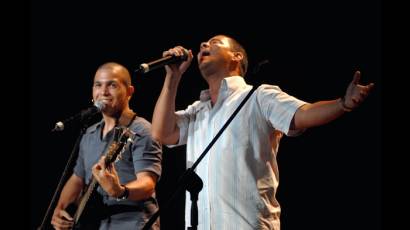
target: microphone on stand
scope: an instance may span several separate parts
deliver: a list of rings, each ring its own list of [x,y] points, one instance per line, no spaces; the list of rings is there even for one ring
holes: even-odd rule
[[[74,121],[80,120],[81,121],[87,118],[91,117],[100,112],[104,109],[105,105],[104,103],[100,101],[96,101],[92,107],[85,109],[74,115],[62,121],[58,121],[55,125],[55,127],[51,130],[52,132],[57,131],[63,131],[66,125],[67,125],[73,122]]]

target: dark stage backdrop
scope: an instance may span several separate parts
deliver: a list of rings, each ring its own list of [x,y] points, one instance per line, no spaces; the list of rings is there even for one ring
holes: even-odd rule
[[[362,83],[375,82],[377,87],[359,109],[342,117],[333,123],[308,130],[301,136],[293,138],[286,137],[282,139],[278,157],[280,173],[280,184],[277,195],[282,207],[282,226],[283,230],[304,229],[381,229],[381,11],[380,0],[364,2],[359,0],[338,1],[306,1],[266,2],[230,3],[230,7],[222,7],[220,2],[197,2],[195,7],[169,3],[150,3],[115,1],[32,1],[30,8],[30,228],[34,229],[42,220],[64,168],[80,128],[75,125],[60,133],[49,133],[56,121],[66,118],[91,105],[91,89],[94,72],[100,64],[109,61],[122,63],[132,71],[141,63],[160,58],[164,50],[180,44],[189,48],[196,54],[200,43],[217,34],[226,34],[238,39],[248,49],[251,69],[257,62],[268,59],[270,63],[262,68],[257,76],[248,78],[247,82],[254,85],[263,83],[279,85],[286,92],[309,102],[331,99],[343,96],[355,70],[362,70]],[[153,108],[162,86],[165,71],[161,68],[143,76],[132,76],[136,90],[130,105],[139,115],[151,121]],[[164,148],[163,174],[157,188],[160,204],[164,203],[175,187],[177,179],[184,169],[185,149],[181,147],[174,149]],[[176,103],[177,109],[182,109],[198,98],[200,90],[206,88],[206,82],[200,77],[195,59],[186,73],[179,88]],[[164,211],[161,216],[161,229],[184,229],[184,198],[182,195],[168,211]]]

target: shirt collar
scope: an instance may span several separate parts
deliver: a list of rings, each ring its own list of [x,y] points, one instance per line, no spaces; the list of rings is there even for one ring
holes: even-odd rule
[[[246,87],[246,83],[242,76],[231,76],[223,79],[220,87],[219,92],[218,101],[220,96],[221,99],[225,99],[226,97],[239,89]],[[210,96],[209,89],[205,89],[207,90],[202,90],[200,93],[200,101],[203,102],[210,100]]]
[[[88,128],[87,131],[87,133],[92,133],[96,131],[96,130],[102,128],[100,127],[104,124],[104,120],[102,118],[102,120]]]

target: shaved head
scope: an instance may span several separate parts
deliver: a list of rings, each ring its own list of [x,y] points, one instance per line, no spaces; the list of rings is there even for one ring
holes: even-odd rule
[[[126,86],[131,86],[131,77],[129,72],[127,69],[127,68],[120,64],[113,62],[109,62],[100,66],[97,70],[97,72],[102,71],[110,71],[114,74],[118,76],[121,82]]]

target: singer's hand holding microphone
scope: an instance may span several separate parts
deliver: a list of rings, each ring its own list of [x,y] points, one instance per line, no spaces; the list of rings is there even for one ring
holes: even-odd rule
[[[192,60],[193,56],[192,51],[188,50],[181,46],[177,46],[173,48],[163,52],[163,57],[157,60],[146,63],[141,64],[135,72],[144,74],[156,69],[160,68],[165,66],[166,68],[167,74],[178,74],[182,75],[186,70],[189,66]]]

